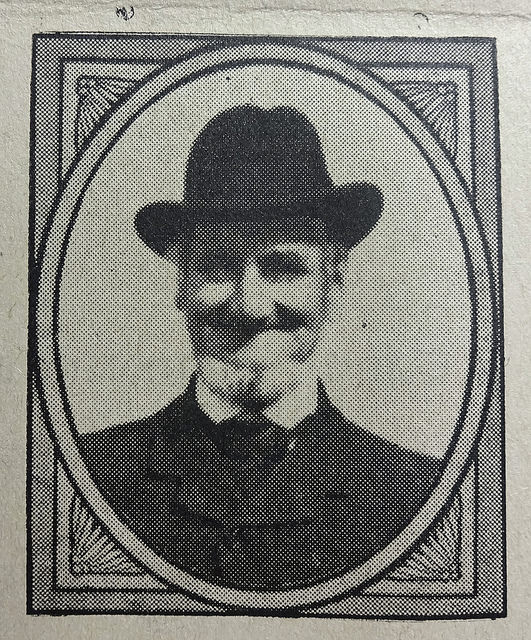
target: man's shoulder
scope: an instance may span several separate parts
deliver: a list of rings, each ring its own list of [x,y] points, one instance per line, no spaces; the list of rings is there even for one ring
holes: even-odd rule
[[[442,461],[434,456],[408,448],[404,447],[362,427],[349,420],[337,411],[326,433],[322,448],[328,458],[333,458],[346,469],[352,469],[354,478],[362,470],[369,474],[378,471],[378,481],[395,480],[397,476],[408,477],[413,481],[416,477],[425,480],[435,479],[442,469]]]
[[[183,408],[184,398],[184,393],[173,400],[157,411],[140,418],[91,432],[80,434],[79,441],[82,453],[90,457],[96,451],[99,458],[104,451],[109,455],[117,455],[121,457],[137,454],[142,454],[152,439],[170,430],[176,432],[183,429],[185,425]]]

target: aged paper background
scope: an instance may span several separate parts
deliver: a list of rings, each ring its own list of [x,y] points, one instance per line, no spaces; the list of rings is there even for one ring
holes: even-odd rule
[[[116,14],[117,3],[20,0],[0,3],[2,85],[0,92],[1,161],[0,266],[1,303],[0,358],[1,437],[0,492],[2,501],[0,637],[5,638],[109,638],[218,637],[236,639],[253,635],[267,638],[482,638],[524,639],[530,636],[530,575],[529,444],[529,327],[528,244],[531,239],[529,153],[531,123],[529,69],[531,29],[531,6],[528,0],[456,0],[403,2],[358,0],[354,3],[317,0],[189,0],[134,3],[135,16],[126,22]],[[506,364],[508,567],[508,619],[496,620],[405,622],[255,618],[217,618],[108,616],[54,618],[25,616],[25,463],[28,177],[31,34],[48,31],[171,32],[365,36],[472,36],[497,37],[501,128]]]

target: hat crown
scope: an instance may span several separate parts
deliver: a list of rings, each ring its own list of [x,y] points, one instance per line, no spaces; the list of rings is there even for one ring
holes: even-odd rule
[[[224,111],[208,123],[194,142],[189,157],[185,180],[185,201],[238,209],[309,200],[332,188],[332,183],[327,170],[318,135],[314,127],[304,115],[292,108],[278,107],[270,110],[246,105]]]
[[[328,173],[317,131],[305,115],[292,108],[282,107],[267,109],[243,105],[222,112],[207,123],[194,142],[189,154],[184,184],[184,198],[179,202],[167,200],[147,204],[136,213],[135,224],[139,237],[159,255],[167,257],[176,240],[185,237],[196,221],[203,220],[235,223],[291,219],[320,220],[324,236],[350,248],[361,241],[372,229],[380,217],[384,199],[379,188],[373,184],[360,182],[334,186]]]

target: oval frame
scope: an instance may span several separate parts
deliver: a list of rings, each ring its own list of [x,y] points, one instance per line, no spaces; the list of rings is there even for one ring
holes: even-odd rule
[[[41,399],[46,410],[51,434],[58,447],[69,477],[89,504],[92,511],[131,556],[158,578],[201,599],[229,606],[264,611],[314,605],[337,597],[367,584],[395,564],[425,532],[453,496],[467,468],[489,404],[495,364],[497,324],[493,274],[483,233],[466,185],[450,157],[422,120],[386,86],[365,70],[361,70],[339,56],[318,49],[275,43],[260,43],[200,52],[155,74],[138,88],[94,133],[68,172],[54,212],[53,220],[42,245],[42,266],[39,278],[36,325],[37,349],[37,368]],[[414,143],[432,170],[450,207],[464,251],[471,301],[470,354],[467,382],[457,426],[445,460],[445,467],[439,482],[420,511],[400,534],[386,547],[363,564],[341,576],[309,587],[271,591],[245,590],[221,586],[194,577],[159,557],[121,522],[104,498],[90,476],[77,446],[75,425],[68,406],[65,384],[61,373],[58,335],[59,323],[59,292],[63,267],[70,235],[87,188],[113,145],[133,121],[154,102],[199,77],[225,69],[250,65],[271,65],[303,68],[313,73],[329,76],[363,94],[393,118]]]

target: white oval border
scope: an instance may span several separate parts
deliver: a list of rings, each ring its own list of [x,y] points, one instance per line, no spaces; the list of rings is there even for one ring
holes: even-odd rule
[[[496,317],[492,291],[492,276],[484,242],[464,182],[438,142],[420,119],[386,87],[373,77],[339,58],[318,50],[275,43],[259,43],[202,52],[161,72],[144,84],[116,110],[93,138],[68,174],[44,248],[38,289],[36,333],[39,375],[42,393],[54,437],[70,476],[97,516],[136,560],[161,579],[205,599],[240,608],[267,610],[307,606],[338,596],[371,580],[403,555],[424,532],[445,505],[464,472],[483,420],[488,399],[494,360],[494,325]],[[437,486],[421,510],[404,530],[384,549],[360,566],[342,576],[309,587],[274,591],[242,590],[219,586],[194,577],[163,560],[141,541],[118,519],[93,482],[79,452],[61,396],[61,380],[55,365],[58,354],[54,332],[54,308],[69,229],[75,219],[85,192],[102,159],[131,122],[152,103],[180,85],[225,66],[247,66],[254,64],[304,67],[311,72],[333,76],[345,84],[353,85],[392,116],[412,139],[428,161],[446,195],[452,211],[457,212],[471,257],[469,282],[475,283],[475,294],[477,344],[475,372],[470,382],[469,402],[453,452]],[[483,297],[478,299],[477,291],[483,292]]]

